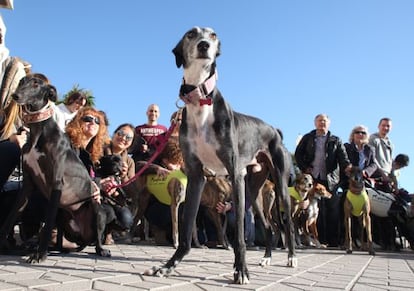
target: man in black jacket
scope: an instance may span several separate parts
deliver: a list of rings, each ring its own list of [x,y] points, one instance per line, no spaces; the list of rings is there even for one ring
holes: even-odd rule
[[[315,129],[304,135],[297,146],[295,153],[296,164],[303,173],[311,174],[315,181],[324,185],[332,194],[336,194],[340,181],[341,171],[348,171],[351,167],[345,148],[340,138],[334,135],[329,131],[330,121],[329,117],[325,114],[319,114],[314,118]],[[339,242],[339,211],[341,206],[339,202],[341,198],[337,195],[333,195],[331,199],[327,199],[323,198],[319,203],[320,212],[317,224],[320,242],[332,246],[337,246]]]

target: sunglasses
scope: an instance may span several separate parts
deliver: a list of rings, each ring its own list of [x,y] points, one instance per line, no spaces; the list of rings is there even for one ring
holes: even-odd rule
[[[126,141],[131,141],[133,138],[134,137],[126,133],[122,130],[118,130],[116,133],[117,135],[118,136],[122,138],[125,138]]]
[[[98,117],[93,117],[95,116],[86,115],[88,116],[84,116],[80,119],[84,122],[88,122],[87,123],[91,122],[95,122],[95,124],[100,125],[100,121]]]
[[[355,131],[354,134],[361,134],[365,135],[368,134],[364,131]]]

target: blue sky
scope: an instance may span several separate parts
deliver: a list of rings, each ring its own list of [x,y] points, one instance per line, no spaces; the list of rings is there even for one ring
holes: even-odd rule
[[[6,44],[12,55],[19,56],[32,63],[33,71],[46,74],[62,96],[75,84],[93,91],[98,108],[107,112],[111,125],[111,132],[119,123],[130,122],[136,125],[146,122],[145,110],[150,103],[158,103],[161,109],[160,123],[168,125],[170,114],[174,111],[183,70],[176,68],[172,49],[187,30],[194,26],[208,26],[214,28],[221,40],[222,55],[218,59],[218,87],[236,111],[256,116],[282,130],[287,148],[294,152],[296,137],[313,129],[313,117],[319,113],[326,113],[332,118],[331,131],[347,142],[351,128],[359,124],[367,125],[371,133],[376,132],[379,119],[386,116],[392,118],[394,126],[390,136],[395,145],[395,154],[406,153],[414,160],[412,129],[412,100],[414,93],[414,1],[406,0],[256,0],[221,1],[161,0],[142,1],[54,0],[27,1],[15,0],[14,10],[0,9],[7,27]],[[414,193],[414,164],[401,172],[401,186]]]

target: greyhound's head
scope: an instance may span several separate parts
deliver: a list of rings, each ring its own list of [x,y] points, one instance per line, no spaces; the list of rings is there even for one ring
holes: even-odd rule
[[[312,189],[313,185],[313,179],[311,175],[307,174],[301,174],[297,176],[295,183],[295,187],[296,191],[300,194],[303,199],[305,199],[309,191]]]
[[[220,55],[220,42],[215,32],[210,28],[206,28],[194,27],[185,34],[173,50],[175,56],[177,68],[183,66],[184,70],[184,79],[188,84],[197,85],[205,81],[207,78],[215,73],[216,58]]]
[[[349,190],[354,194],[359,194],[363,191],[365,186],[364,183],[364,178],[362,172],[362,171],[359,167],[355,166],[353,166],[350,171],[349,174]]]
[[[55,87],[51,85],[46,81],[40,78],[33,76],[29,75],[21,79],[17,88],[12,96],[15,102],[20,105],[24,105],[27,111],[32,112],[38,111],[45,107],[49,102],[49,100],[55,102],[57,99],[57,92]]]

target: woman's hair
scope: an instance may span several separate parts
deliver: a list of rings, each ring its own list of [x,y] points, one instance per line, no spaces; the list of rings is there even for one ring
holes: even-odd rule
[[[100,122],[99,129],[97,134],[88,144],[86,149],[90,154],[92,162],[97,163],[103,155],[103,148],[105,144],[109,139],[107,126],[104,121],[104,117],[101,111],[97,110],[92,107],[82,107],[78,112],[72,120],[67,125],[65,130],[75,148],[81,148],[83,143],[84,138],[84,134],[82,130],[82,126],[83,122],[82,119],[84,116],[91,115],[99,118]]]
[[[114,134],[115,133],[121,129],[121,128],[128,127],[132,130],[132,131],[135,136],[135,128],[132,124],[128,123],[124,123],[120,125],[114,130]]]
[[[3,123],[0,127],[1,135],[0,140],[8,139],[11,135],[16,133],[18,129],[22,124],[21,120],[22,114],[22,107],[13,100],[11,100],[7,107],[0,111],[0,117],[3,121]],[[44,74],[38,73],[32,73],[23,78],[34,77],[40,79],[49,84],[49,80]]]
[[[356,125],[352,130],[349,137],[349,141],[351,144],[354,140],[354,135],[356,131],[363,131],[367,134],[365,134],[365,138],[362,140],[361,140],[363,144],[368,144],[369,140],[369,135],[368,128],[366,126],[362,125]]]
[[[18,129],[21,125],[22,110],[20,106],[13,100],[11,100],[8,106],[2,110],[0,112],[0,120],[2,120],[2,124],[0,126],[1,135],[0,140],[8,139],[11,135],[15,134]]]
[[[65,105],[70,105],[74,103],[78,100],[80,99],[84,99],[85,100],[85,104],[87,103],[87,99],[85,95],[81,92],[77,91],[70,94],[64,102]]]

